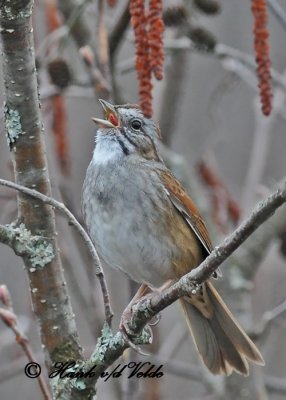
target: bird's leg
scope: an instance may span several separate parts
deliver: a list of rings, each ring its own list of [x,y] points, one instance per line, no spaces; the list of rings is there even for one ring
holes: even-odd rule
[[[174,280],[170,279],[169,280],[165,282],[162,286],[155,290],[159,293],[159,294],[166,289],[171,286],[174,282]],[[150,320],[153,322],[149,322],[149,326],[155,326],[160,322],[161,318],[161,313],[158,313],[153,317],[154,321]]]
[[[145,353],[140,349],[140,348],[131,341],[130,337],[132,334],[129,329],[128,324],[131,320],[132,316],[132,307],[142,298],[149,288],[150,287],[146,284],[142,284],[123,312],[121,318],[120,324],[119,325],[119,329],[123,337],[126,342],[131,348],[137,352],[142,355],[149,355]],[[150,331],[151,338],[153,337],[151,332]]]
[[[167,280],[162,286],[161,286],[156,290],[160,293],[171,286],[174,282],[174,280],[172,279]]]
[[[120,331],[128,345],[137,352],[142,355],[149,355],[142,351],[139,347],[132,342],[130,338],[133,335],[128,326],[128,324],[131,320],[132,316],[132,307],[137,303],[144,301],[147,296],[144,296],[149,288],[149,286],[145,284],[142,284],[128,305],[123,312],[120,323],[119,328]],[[153,334],[150,326],[154,326],[158,324],[162,315],[158,314],[154,317],[155,321],[146,325],[146,329],[147,328],[151,337],[151,343],[153,339]],[[155,290],[159,293],[168,288],[174,281],[170,279],[159,288]]]
[[[136,292],[134,296],[128,305],[127,308],[130,307],[136,302],[143,297],[143,296],[147,291],[149,288],[150,287],[146,284],[142,284],[139,288],[137,292]]]
[[[124,310],[122,314],[120,323],[119,327],[120,331],[124,326],[126,332],[128,330],[127,327],[128,322],[131,320],[132,314],[132,308],[135,304],[137,302],[142,298],[149,288],[149,286],[145,284],[142,284],[139,288],[138,290],[127,306]]]

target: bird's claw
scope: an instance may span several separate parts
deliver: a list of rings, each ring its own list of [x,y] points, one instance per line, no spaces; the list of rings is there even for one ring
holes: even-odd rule
[[[139,346],[134,343],[133,342],[131,338],[132,335],[128,327],[127,321],[123,322],[122,319],[119,326],[119,331],[120,331],[124,340],[126,344],[136,352],[141,355],[144,356],[149,356],[150,354],[146,352],[143,351]],[[148,326],[150,337],[150,343],[152,343],[153,339],[153,334],[151,328]]]
[[[161,314],[159,313],[157,314],[153,317],[153,319],[154,321],[151,320],[151,322],[149,322],[149,326],[155,326],[160,322],[161,318]]]
[[[136,344],[132,341],[132,340],[134,336],[133,332],[130,330],[129,325],[130,320],[131,322],[132,316],[132,306],[128,306],[123,312],[119,326],[119,330],[121,333],[124,340],[127,345],[139,354],[145,356],[149,356],[150,354],[145,352]],[[148,324],[143,328],[146,330],[149,337],[149,343],[151,344],[153,341],[153,334],[152,330],[150,326],[154,326],[155,325],[159,322],[160,318],[156,318],[158,319],[152,324]]]

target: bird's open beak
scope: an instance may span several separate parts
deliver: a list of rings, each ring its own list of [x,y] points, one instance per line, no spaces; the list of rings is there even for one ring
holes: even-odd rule
[[[101,126],[101,127],[106,128],[115,128],[119,126],[120,125],[120,121],[118,115],[118,114],[114,106],[106,101],[101,99],[99,99],[104,111],[106,119],[92,118],[93,121]]]

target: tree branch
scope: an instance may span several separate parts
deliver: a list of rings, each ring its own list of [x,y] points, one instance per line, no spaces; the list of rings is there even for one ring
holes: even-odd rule
[[[63,214],[68,218],[69,223],[75,227],[87,246],[93,260],[95,268],[95,273],[99,280],[102,292],[105,310],[105,315],[107,323],[110,325],[113,314],[111,309],[109,295],[102,267],[98,256],[93,244],[90,239],[87,233],[82,226],[77,220],[73,214],[66,208],[64,204],[35,190],[31,189],[25,187],[6,180],[0,179],[0,185],[14,189],[36,199],[40,200],[42,203],[51,205],[52,206]],[[3,243],[8,244],[12,244],[12,241],[8,242],[9,237],[10,238],[11,234],[5,226],[1,225],[0,228],[0,242],[1,240],[1,235],[3,238]]]
[[[270,10],[280,23],[285,30],[286,30],[286,14],[284,10],[277,1],[278,0],[267,0],[268,6]]]
[[[0,225],[0,242],[9,246],[12,247],[12,238],[13,238],[11,233],[11,229],[6,225]]]
[[[15,338],[18,344],[22,347],[23,351],[31,364],[36,365],[36,358],[31,347],[28,339],[23,332],[19,326],[18,319],[14,311],[12,304],[11,297],[6,285],[0,285],[0,299],[5,308],[0,308],[0,317],[4,323],[8,326],[15,335]],[[37,379],[44,398],[46,400],[51,400],[51,396],[49,390],[45,381],[42,375],[39,375]]]
[[[274,213],[276,209],[286,201],[286,181],[284,181],[274,193],[265,200],[259,203],[248,219],[243,222],[238,229],[225,240],[222,245],[216,247],[214,250],[200,266],[182,278],[170,288],[166,290],[161,294],[155,294],[145,299],[134,307],[132,320],[130,322],[130,328],[137,337],[146,324],[152,317],[182,296],[188,294],[190,290],[194,290],[196,285],[209,278],[218,266],[224,261],[264,222]],[[98,342],[96,349],[91,358],[87,363],[86,366],[97,364],[96,373],[93,379],[95,383],[101,373],[119,357],[127,347],[120,332],[113,335],[108,327],[105,326],[101,337]],[[25,193],[36,197],[62,209],[63,205],[59,206],[58,202],[30,189],[24,188],[18,188],[11,182],[0,180],[0,184],[6,186],[20,190],[24,189]],[[137,338],[138,341],[143,340],[146,342],[146,334],[142,337]]]
[[[88,0],[84,1],[80,4],[76,1],[72,0],[66,1],[67,0],[62,0],[58,2],[58,6],[64,17],[68,21],[69,21],[68,25],[72,35],[78,47],[84,46],[89,42],[90,38],[90,31],[83,12],[87,4]]]
[[[100,70],[101,61],[91,44],[92,40],[92,33],[86,20],[84,13],[82,12],[83,8],[74,0],[62,0],[58,2],[58,6],[66,21],[68,21],[74,13],[76,8],[80,8],[76,21],[76,25],[73,25],[73,29],[71,29],[71,33],[78,47],[83,53],[88,52],[89,63],[86,62],[87,69],[95,92],[98,97],[108,100],[110,98],[111,88],[111,83],[106,80],[105,71]],[[107,52],[107,58],[108,56],[108,50]],[[105,30],[103,32],[105,35]]]
[[[149,361],[153,363],[160,364],[164,365],[164,371],[173,375],[177,376],[181,378],[189,379],[200,382],[202,381],[202,373],[201,368],[198,367],[185,362],[174,360],[168,360],[164,357],[160,357],[153,354],[149,360]],[[265,385],[267,389],[268,389],[270,393],[276,393],[284,395],[286,394],[286,388],[285,379],[266,375],[265,378]]]
[[[111,61],[113,59],[124,37],[124,34],[127,29],[129,25],[130,19],[129,5],[130,1],[128,0],[127,0],[126,4],[114,27],[109,36],[109,49]]]
[[[284,181],[273,194],[263,201],[258,204],[252,213],[221,245],[216,247],[200,266],[183,277],[170,288],[164,291],[160,294],[155,293],[144,299],[139,303],[133,307],[133,315],[129,324],[131,330],[138,341],[148,342],[149,338],[143,330],[143,336],[140,336],[140,332],[152,317],[181,297],[188,294],[191,290],[195,290],[197,285],[209,278],[219,265],[229,257],[242,243],[286,201],[286,181]],[[113,335],[108,325],[104,326],[102,335],[92,356],[86,364],[87,368],[95,364],[97,365],[95,375],[92,379],[94,384],[99,377],[101,373],[119,357],[127,347],[120,332]],[[62,209],[63,205],[59,206],[58,202],[30,189],[24,188],[25,193],[36,197]],[[6,186],[23,190],[23,188],[18,188],[11,182],[0,180],[0,184]]]
[[[251,214],[231,235],[227,237],[221,245],[217,246],[209,256],[196,268],[183,277],[171,287],[165,290],[161,294],[155,293],[147,297],[144,297],[140,302],[133,306],[133,315],[129,323],[129,328],[138,342],[141,340],[146,343],[146,334],[143,330],[143,336],[139,336],[145,326],[156,314],[164,309],[182,296],[187,295],[193,290],[196,290],[196,285],[200,284],[209,278],[218,267],[224,261],[264,222],[286,201],[286,179],[271,196],[257,205]],[[104,327],[101,337],[94,352],[86,366],[90,367],[96,364],[94,380],[98,379],[101,373],[119,357],[127,347],[120,332],[113,335],[111,331]]]
[[[105,4],[104,0],[98,0],[98,13],[97,26],[98,48],[99,48],[98,53],[98,62],[99,68],[106,82],[109,82],[110,88],[108,95],[109,99],[113,97],[112,90],[112,77],[110,71],[110,61],[109,59],[110,55],[108,39],[108,35],[105,22],[104,14]]]
[[[33,0],[27,0],[22,1],[16,0],[6,1],[0,0],[0,14],[1,36],[3,56],[3,73],[5,88],[5,106],[4,110],[7,135],[10,147],[13,151],[16,182],[22,185],[35,188],[40,192],[47,194],[51,191],[45,153],[44,138],[40,113],[33,43],[32,12]],[[58,252],[57,235],[54,220],[54,211],[50,206],[36,199],[31,199],[22,193],[18,193],[19,218],[27,230],[33,236],[44,237],[51,246],[52,257],[48,258],[44,264],[33,264],[33,260],[28,256],[23,257],[28,275],[34,311],[37,317],[41,333],[41,338],[45,353],[45,359],[48,367],[60,359],[82,358],[82,352],[79,342],[75,322],[66,287],[60,257]],[[61,304],[57,309],[52,309],[52,304]]]

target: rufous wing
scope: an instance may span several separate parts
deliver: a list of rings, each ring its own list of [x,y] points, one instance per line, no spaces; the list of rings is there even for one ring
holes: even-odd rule
[[[213,250],[213,246],[207,229],[202,217],[196,207],[193,201],[187,193],[183,187],[169,171],[163,171],[161,174],[161,178],[164,185],[166,191],[171,201],[174,206],[180,213],[184,218],[195,234],[203,246],[205,250],[209,253]]]

